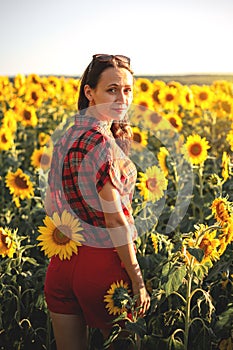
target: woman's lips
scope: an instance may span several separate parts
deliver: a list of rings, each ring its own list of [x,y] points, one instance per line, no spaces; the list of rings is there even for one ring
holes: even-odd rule
[[[112,107],[113,110],[118,113],[122,113],[127,111],[127,107]]]
[[[119,113],[125,112],[126,110],[127,109],[115,108],[113,110]]]

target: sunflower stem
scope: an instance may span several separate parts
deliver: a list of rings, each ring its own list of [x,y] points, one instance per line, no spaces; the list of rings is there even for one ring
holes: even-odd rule
[[[186,301],[187,301],[185,307],[185,321],[184,340],[184,350],[188,350],[188,346],[189,330],[191,317],[190,313],[191,301],[191,291],[193,275],[193,268],[194,258],[192,257],[190,261],[190,264],[188,268],[187,278],[187,282]]]

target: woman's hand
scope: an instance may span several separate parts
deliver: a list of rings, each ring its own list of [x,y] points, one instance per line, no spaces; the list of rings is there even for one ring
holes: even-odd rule
[[[144,283],[132,282],[132,287],[134,296],[138,296],[137,302],[137,306],[141,307],[140,308],[138,314],[139,316],[143,317],[150,306],[150,297],[145,287]]]

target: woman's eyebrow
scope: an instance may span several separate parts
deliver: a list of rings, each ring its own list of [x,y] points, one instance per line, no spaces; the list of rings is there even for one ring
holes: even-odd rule
[[[112,86],[116,87],[121,86],[127,87],[131,87],[131,85],[129,84],[121,85],[117,83],[111,83],[106,86],[111,87],[109,86],[113,87]]]
[[[106,86],[119,86],[119,84],[115,83],[110,83]]]

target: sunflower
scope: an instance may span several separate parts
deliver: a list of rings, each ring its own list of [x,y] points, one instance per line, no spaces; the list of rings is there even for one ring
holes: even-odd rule
[[[165,177],[163,172],[158,167],[154,165],[154,166],[147,168],[145,173],[139,172],[139,175],[142,177],[138,179],[140,181],[137,185],[138,189],[141,190],[140,193],[144,198],[144,200],[146,200],[154,202],[159,200],[164,194],[164,192],[167,188],[168,181]]]
[[[50,135],[43,132],[41,132],[40,134],[39,132],[38,141],[40,145],[41,146],[45,146],[46,144],[51,142],[51,137]]]
[[[75,105],[77,100],[78,94],[79,96],[80,84],[79,79],[72,79],[74,78],[65,79],[63,78],[62,94],[62,98],[63,106],[72,107],[76,107]]]
[[[17,128],[17,120],[15,112],[11,109],[8,109],[4,114],[4,116],[2,122],[3,127],[7,128],[11,133],[15,133],[15,132]]]
[[[62,82],[60,78],[55,76],[51,76],[47,77],[47,82],[55,88],[57,92],[60,92],[62,87]]]
[[[184,240],[186,246],[190,248],[199,249],[203,250],[203,256],[201,262],[201,263],[205,263],[208,262],[212,264],[212,261],[219,260],[220,256],[218,249],[219,249],[220,243],[219,239],[216,238],[217,232],[216,230],[212,230],[208,229],[208,225],[200,224],[195,231],[193,236]],[[197,259],[192,256],[189,252],[185,250],[185,255],[189,262],[191,257],[194,258],[194,262],[195,264],[200,263]]]
[[[149,112],[149,110],[147,114],[145,114],[143,123],[145,127],[152,131],[161,130],[167,129],[167,120],[165,124],[165,118],[160,114],[156,112]]]
[[[135,93],[142,94],[148,94],[151,90],[153,86],[152,82],[147,78],[137,78],[135,81],[134,87],[135,89]]]
[[[169,154],[168,150],[164,147],[160,147],[160,148],[159,152],[157,156],[160,167],[164,173],[164,174],[167,178],[169,172],[168,171],[167,163],[167,159],[169,155]]]
[[[27,126],[36,126],[38,122],[38,121],[35,108],[34,106],[29,106],[25,105],[23,109],[20,112],[19,119],[22,124],[22,125]]]
[[[24,101],[19,97],[17,97],[13,99],[9,102],[9,105],[14,114],[14,118],[17,122],[21,120],[21,112],[25,107],[26,105]]]
[[[14,253],[16,250],[16,243],[13,238],[13,234],[11,230],[7,228],[0,227],[0,255],[3,257],[7,256],[10,258],[12,258]]]
[[[230,161],[230,157],[225,150],[222,155],[222,161],[221,165],[222,169],[222,176],[225,183],[229,177],[229,171]]]
[[[204,236],[201,240],[200,245],[199,243],[199,248],[203,250],[204,254],[202,262],[210,261],[214,261],[218,260],[220,256],[219,255],[218,248],[220,244],[220,243],[219,239],[216,239],[217,230],[213,230],[212,232],[208,232],[208,230],[204,235]]]
[[[228,219],[227,223],[228,224],[223,227],[222,234],[220,237],[220,242],[224,241],[225,245],[226,246],[232,242],[233,240],[233,217],[229,218],[231,219]]]
[[[227,97],[221,101],[220,106],[222,112],[224,116],[227,116],[231,118],[232,120],[233,116],[233,104],[232,97],[229,96]]]
[[[45,99],[46,98],[46,94],[42,87],[39,83],[33,83],[29,85],[28,86],[26,90],[25,99],[27,103],[27,104],[32,105],[36,107],[40,107]]]
[[[141,112],[144,112],[148,110],[153,110],[154,104],[154,103],[151,96],[147,94],[144,95],[140,94],[135,94],[134,100],[133,103],[138,106],[138,107]]]
[[[20,168],[18,168],[15,173],[9,171],[6,177],[6,186],[10,188],[10,193],[13,194],[13,200],[18,208],[19,206],[19,199],[31,198],[34,194],[33,185],[28,175],[23,172]]]
[[[61,93],[62,85],[62,79],[54,76],[50,76],[48,77],[43,77],[42,80],[42,87],[45,94],[43,97],[44,98],[51,99],[53,102],[56,97],[57,96]]]
[[[19,74],[17,74],[14,78],[14,87],[18,90],[22,88],[24,85],[25,87],[26,78],[25,80],[25,75]]]
[[[177,114],[173,113],[167,113],[169,114],[165,114],[165,117],[169,122],[172,126],[173,127],[175,128],[177,132],[180,132],[181,131],[183,126],[181,117]]]
[[[33,74],[29,74],[26,78],[26,84],[29,86],[33,84],[36,84],[40,85],[41,83],[41,79],[42,79],[38,74],[32,73]]]
[[[112,283],[105,296],[104,297],[104,302],[108,303],[107,304],[106,307],[108,310],[108,312],[111,316],[111,314],[115,315],[119,315],[125,312],[127,312],[127,305],[129,301],[130,295],[129,296],[130,291],[128,287],[128,284],[122,280],[115,282]]]
[[[220,177],[216,174],[214,173],[213,175],[212,173],[208,179],[208,182],[211,188],[216,188],[214,187],[218,188],[222,186],[222,181]]]
[[[165,110],[177,110],[178,108],[178,89],[172,86],[171,87],[167,86],[166,86],[160,90],[158,97],[160,103]]]
[[[211,86],[212,87],[214,91],[218,91],[223,92],[227,94],[231,94],[230,93],[232,90],[232,82],[224,80],[216,80],[215,82],[214,80]]]
[[[14,87],[16,90],[17,96],[24,96],[26,92],[26,88],[27,88],[25,84],[25,77],[20,74],[18,74],[14,79]]]
[[[10,101],[14,96],[14,94],[13,87],[11,82],[7,76],[2,76],[4,77],[0,77],[0,101],[7,102],[5,101]]]
[[[133,136],[133,140],[132,147],[137,150],[141,150],[145,147],[146,147],[148,142],[147,141],[147,132],[145,131],[140,130],[138,127],[132,127]]]
[[[226,224],[228,222],[232,215],[232,203],[227,200],[227,198],[223,197],[219,197],[213,200],[211,207],[212,213],[217,221],[222,225]]]
[[[190,87],[192,91],[193,92],[195,105],[201,107],[201,109],[207,109],[211,106],[213,99],[214,95],[212,90],[211,90],[210,86],[204,85],[201,86],[197,85],[191,85]]]
[[[66,210],[64,210],[60,217],[56,211],[52,217],[46,216],[43,221],[45,226],[38,227],[38,231],[42,234],[36,238],[41,242],[37,245],[42,246],[41,250],[44,250],[45,254],[49,258],[57,254],[61,260],[66,259],[70,259],[73,253],[78,254],[78,246],[81,246],[83,241],[85,240],[82,234],[76,233],[83,230],[78,219],[73,216]]]
[[[49,169],[51,163],[52,155],[51,157],[51,152],[43,147],[39,148],[41,149],[35,149],[31,157],[31,164],[36,168],[40,168],[45,171]]]
[[[154,250],[157,255],[158,252],[158,239],[156,234],[152,233],[151,234],[151,238]]]
[[[158,97],[159,95],[160,90],[157,86],[155,89],[155,86],[151,92],[151,96],[154,103],[154,107],[159,106],[160,106],[160,102]]]
[[[188,161],[189,161],[193,164],[202,164],[207,158],[207,151],[210,147],[208,144],[208,142],[205,137],[201,138],[199,135],[195,134],[193,135],[189,135],[182,149]]]
[[[13,143],[13,136],[11,132],[8,128],[2,127],[0,129],[0,150],[8,150],[12,147]]]
[[[194,108],[194,98],[193,93],[191,89],[191,88],[186,85],[185,86],[181,86],[183,87],[179,90],[179,97],[178,95],[179,103],[183,108],[183,109],[188,110],[193,110]]]
[[[216,113],[217,116],[221,118],[226,117],[230,118],[231,120],[233,117],[233,104],[232,97],[223,93],[219,94],[213,101],[213,109]]]

